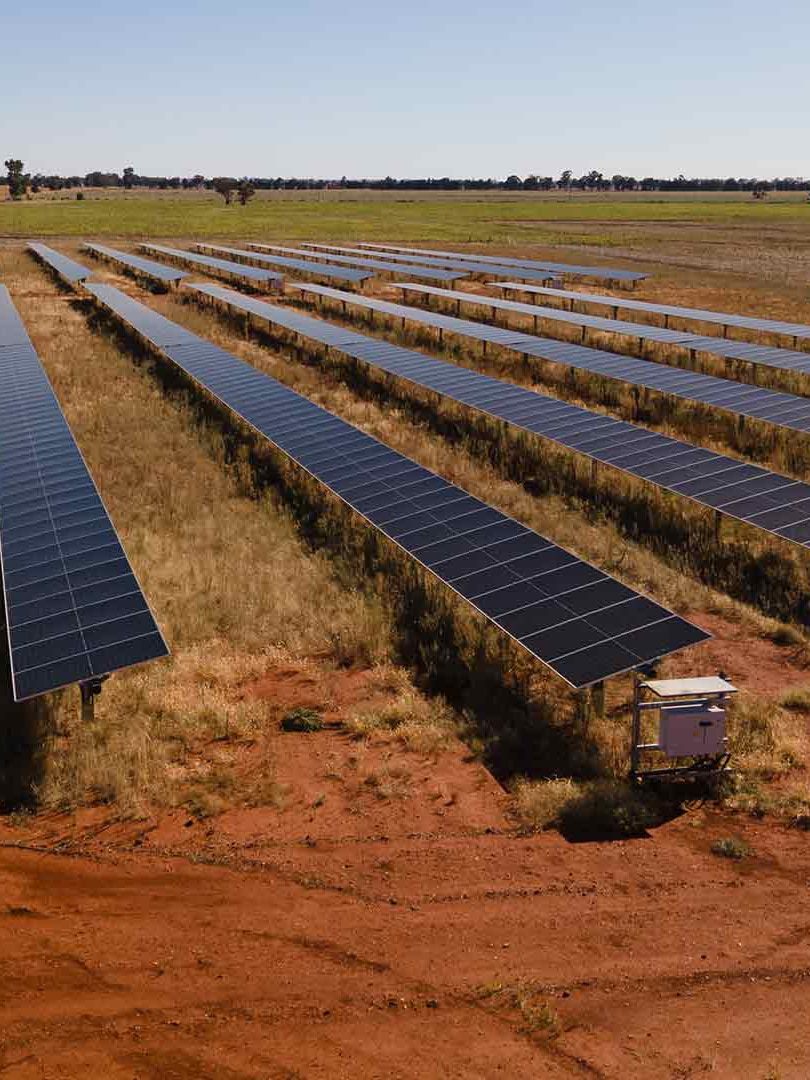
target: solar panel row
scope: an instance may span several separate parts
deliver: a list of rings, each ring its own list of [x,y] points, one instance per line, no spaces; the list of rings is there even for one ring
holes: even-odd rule
[[[805,547],[810,545],[810,486],[760,467],[658,433],[504,381],[373,338],[363,338],[365,354],[360,359],[564,447],[771,534]],[[370,301],[321,286],[298,285],[299,291],[365,307]],[[260,314],[271,305],[257,306],[224,289],[229,304]],[[489,328],[509,342],[511,332]],[[398,310],[400,305],[384,305]]]
[[[97,256],[127,268],[162,284],[167,285],[172,285],[189,276],[188,272],[171,268],[155,261],[143,258],[131,253],[122,251],[99,244],[85,243],[82,248]]]
[[[274,245],[250,243],[249,248],[264,251],[275,251],[298,255],[311,260],[321,256],[329,262],[359,266],[397,276],[404,276],[420,278],[431,281],[451,282],[468,277],[467,273],[445,269],[426,267],[417,267],[413,268],[389,261],[383,261],[374,258],[342,256],[332,252],[310,251]]]
[[[691,353],[705,352],[724,359],[735,359],[806,374],[810,373],[810,353],[777,348],[695,334],[684,331],[633,323],[549,307],[506,300],[461,291],[445,290],[413,283],[398,286],[403,292],[435,297],[455,302],[457,312],[463,304],[486,307],[493,313],[501,311],[532,317],[536,323],[542,319],[601,332],[626,336],[638,342],[653,342],[679,347]],[[691,373],[682,371],[682,375],[691,377]]]
[[[171,324],[109,286],[93,285],[88,288],[101,304],[146,338],[183,371],[468,602],[573,686],[581,687],[638,666],[707,637],[704,632],[535,533],[225,351],[201,339],[176,345]],[[237,295],[218,286],[193,286],[193,291],[203,297],[226,298]],[[339,345],[351,333],[333,325],[327,330],[330,342]]]
[[[710,375],[625,356],[571,343],[550,339],[432,312],[424,308],[407,306],[370,298],[356,298],[352,296],[349,301],[356,306],[452,333],[484,343],[491,343],[524,356],[530,356],[618,381],[731,413],[735,416],[754,419],[806,435],[810,431],[810,399],[740,383]],[[332,295],[343,303],[347,294]]]
[[[743,315],[717,312],[701,309],[675,306],[630,299],[621,299],[607,295],[584,293],[575,291],[516,284],[512,282],[496,282],[493,286],[509,291],[518,291],[568,302],[573,309],[573,303],[578,303],[609,308],[613,318],[618,318],[619,309],[659,315],[664,318],[664,327],[668,326],[670,318],[717,325],[725,329],[730,327],[752,331],[759,334],[772,334],[792,338],[795,347],[799,340],[810,340],[810,325]]]
[[[455,258],[464,261],[475,261],[493,264],[498,264],[513,268],[523,268],[539,270],[550,270],[562,276],[585,277],[611,281],[625,281],[633,283],[650,276],[644,273],[609,267],[587,266],[554,262],[543,260],[518,259],[504,256],[487,256],[476,253],[464,253],[371,243],[361,243],[359,247],[416,254]]]
[[[23,332],[6,289],[0,285],[0,556],[14,697],[18,702],[71,684],[110,674],[114,670],[167,655],[167,648],[33,346]]]
[[[358,284],[373,277],[371,273],[359,269],[353,270],[343,270],[317,262],[309,262],[305,260],[265,254],[254,251],[201,243],[194,246],[199,250],[213,253],[232,255],[238,260],[250,263],[269,264],[275,266],[281,266],[313,277]]]
[[[529,269],[511,272],[509,267],[504,265],[491,265],[487,263],[456,259],[451,257],[416,256],[396,253],[389,256],[387,261],[395,263],[404,263],[430,267],[456,270],[460,274],[482,274],[490,277],[508,274],[526,281],[540,281],[549,282],[555,280],[555,274],[549,271]],[[346,256],[361,258],[368,255],[368,251],[333,245],[307,243],[302,246],[319,251],[341,253]]]
[[[92,271],[86,267],[44,244],[31,242],[27,245],[29,250],[66,282],[72,285],[92,277]]]
[[[215,276],[220,276],[243,283],[255,288],[280,287],[283,280],[281,275],[272,271],[244,265],[239,263],[211,257],[194,252],[148,243],[141,243],[140,249],[149,253],[160,255],[182,265],[205,270]]]

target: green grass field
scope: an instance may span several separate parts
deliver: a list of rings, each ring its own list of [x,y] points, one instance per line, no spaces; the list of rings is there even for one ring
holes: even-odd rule
[[[18,203],[0,202],[0,237],[58,236],[131,237],[143,236],[298,239],[389,239],[487,243],[595,243],[611,245],[619,239],[593,230],[594,225],[637,227],[646,224],[764,228],[807,227],[810,223],[810,207],[801,193],[777,194],[757,203],[746,193],[724,193],[710,196],[646,194],[561,195],[553,194],[453,193],[441,194],[347,191],[261,193],[250,205],[225,207],[221,199],[209,193],[134,193],[90,191],[83,202],[71,197],[41,197]]]

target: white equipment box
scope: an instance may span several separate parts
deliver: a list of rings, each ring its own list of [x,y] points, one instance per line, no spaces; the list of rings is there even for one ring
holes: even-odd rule
[[[722,754],[727,748],[726,739],[725,708],[702,700],[689,703],[662,705],[660,709],[660,720],[658,742],[659,749],[671,758]]]

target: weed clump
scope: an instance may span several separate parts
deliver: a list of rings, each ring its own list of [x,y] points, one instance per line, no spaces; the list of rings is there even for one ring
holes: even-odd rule
[[[288,712],[283,718],[281,724],[282,730],[288,732],[311,733],[321,731],[325,725],[319,710],[306,707],[298,707]]]
[[[536,782],[523,779],[514,784],[515,813],[528,832],[556,827],[571,840],[613,839],[643,835],[648,829],[660,824],[666,818],[666,805],[656,793],[638,789],[618,780],[600,779],[578,783],[570,779],[555,779]]]
[[[740,861],[752,855],[752,850],[746,842],[739,838],[732,837],[728,837],[717,840],[711,846],[712,853],[718,856],[737,861]]]

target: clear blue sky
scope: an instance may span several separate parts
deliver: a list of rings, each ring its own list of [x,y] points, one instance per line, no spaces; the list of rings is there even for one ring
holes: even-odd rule
[[[169,175],[446,176],[558,175],[563,168],[649,175],[810,175],[810,2],[786,0],[773,8],[756,0],[583,1],[411,0],[395,3],[307,0],[213,2],[46,0],[36,4],[6,2],[0,17],[3,98],[0,107],[0,155],[22,157],[30,171],[73,173],[134,166],[137,172]]]

